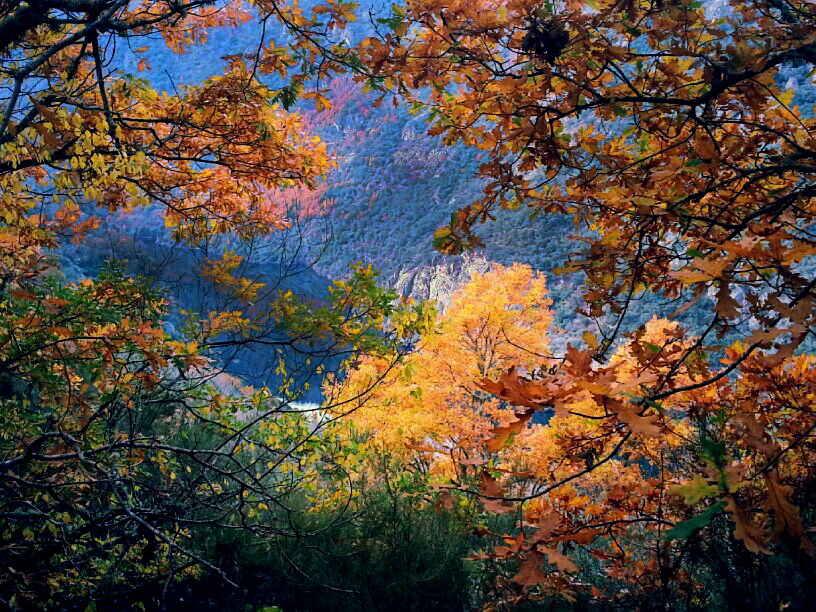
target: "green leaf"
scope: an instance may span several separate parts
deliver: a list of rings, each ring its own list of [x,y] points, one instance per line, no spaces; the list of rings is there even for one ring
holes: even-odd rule
[[[404,15],[397,15],[387,18],[380,18],[376,19],[377,22],[386,26],[393,31],[396,31],[403,23],[403,19]]]
[[[446,244],[451,240],[451,233],[450,229],[446,227],[438,228],[434,233],[432,243],[434,248],[440,248]]]
[[[687,167],[696,167],[702,164],[703,163],[701,159],[692,159],[683,164]]]
[[[725,460],[726,444],[722,441],[715,441],[705,436],[701,441],[702,452],[703,458],[709,461],[714,465],[718,467],[723,466]]]
[[[652,343],[648,342],[644,342],[643,344],[645,348],[654,353],[659,353],[661,349],[660,347]]]
[[[647,397],[643,397],[641,403],[642,403],[657,410],[660,414],[664,415],[668,413],[665,408],[658,402]]]
[[[684,485],[678,485],[668,488],[672,494],[683,497],[685,504],[691,506],[703,499],[717,493],[718,489],[716,486],[708,484],[706,479],[702,475],[698,474],[688,483]]]
[[[399,376],[406,382],[410,382],[416,372],[416,368],[414,364],[408,361],[403,368]]]
[[[638,395],[633,393],[623,392],[621,395],[630,399],[635,404],[648,406],[654,408],[661,414],[665,415],[667,412],[665,408],[658,402],[647,397]]]
[[[288,111],[296,102],[300,93],[302,93],[302,84],[294,82],[296,83],[291,83],[281,88],[277,95],[273,98],[273,102],[279,102]]]
[[[698,530],[708,525],[714,517],[720,514],[725,509],[725,503],[720,501],[707,508],[704,512],[690,519],[677,524],[662,535],[662,539],[667,540],[686,540]]]

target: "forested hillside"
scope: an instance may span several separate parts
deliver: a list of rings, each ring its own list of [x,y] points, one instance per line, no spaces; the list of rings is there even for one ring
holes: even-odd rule
[[[428,135],[427,111],[395,99],[375,105],[380,93],[363,91],[363,86],[344,75],[326,84],[333,108],[318,112],[311,101],[296,102],[296,108],[307,114],[308,126],[326,142],[339,163],[314,191],[297,192],[290,197],[303,199],[306,207],[322,219],[306,231],[308,238],[302,262],[314,262],[314,270],[326,279],[344,278],[353,262],[372,263],[391,286],[402,276],[401,288],[412,284],[405,279],[439,270],[463,270],[459,258],[432,249],[433,231],[448,223],[452,212],[478,198],[486,182],[478,174],[485,157],[476,147],[443,144],[441,137]],[[488,260],[506,265],[520,260],[549,275],[558,326],[570,333],[563,334],[564,341],[585,329],[574,310],[585,305],[576,289],[581,278],[558,270],[576,250],[572,237],[581,232],[566,215],[546,214],[521,206],[515,210],[497,211],[497,220],[478,229],[484,245],[477,251]],[[137,56],[124,47],[119,48],[109,67],[143,77],[165,92],[183,84],[201,81],[217,73],[230,55],[257,52],[263,28],[253,20],[235,28],[212,29],[204,43],[183,54],[174,53],[161,43],[148,45],[146,53]],[[807,115],[816,102],[816,87],[808,64],[784,66],[775,79],[784,90],[794,92],[793,102]],[[386,27],[378,21],[388,14],[389,6],[376,0],[357,2],[358,19],[347,26],[341,37],[353,43]],[[664,306],[645,296],[627,314],[626,329],[641,324],[653,315],[666,316],[678,309],[674,306]],[[703,4],[707,14],[714,17],[728,13],[728,2],[716,0]],[[680,319],[694,330],[704,323],[694,308]],[[142,234],[145,219],[139,214],[125,231]],[[156,234],[163,232],[154,214],[146,212],[147,224],[156,226]],[[320,288],[317,280],[299,287],[309,295]],[[419,291],[413,297],[426,298],[430,295]],[[95,271],[96,259],[87,270]],[[305,9],[315,3],[300,3]],[[456,274],[463,282],[468,276]]]
[[[379,95],[375,92],[363,93],[363,87],[348,77],[340,77],[327,84],[333,109],[317,112],[309,101],[299,102],[296,107],[307,114],[308,124],[330,147],[339,164],[313,193],[302,193],[316,211],[327,211],[333,235],[326,251],[315,268],[327,278],[340,278],[348,273],[350,262],[373,262],[386,279],[393,281],[399,271],[447,260],[431,248],[433,233],[457,207],[477,197],[484,185],[477,175],[482,155],[474,148],[443,145],[441,138],[428,135],[427,114],[403,102],[373,105]],[[160,43],[149,45],[145,54],[137,56],[122,47],[108,67],[151,81],[157,89],[168,91],[187,83],[195,83],[217,74],[230,54],[254,52],[260,42],[261,26],[253,21],[236,28],[214,28],[205,43],[180,56]],[[552,270],[565,259],[572,226],[568,219],[549,216],[533,219],[528,210],[520,210],[485,228],[485,257],[506,264],[521,258],[540,270]],[[353,41],[374,33],[378,17],[387,7],[375,1],[359,3],[360,17],[342,35]],[[322,226],[312,234],[312,250],[322,249],[325,239]],[[142,215],[133,220],[136,234],[144,234]],[[147,222],[162,231],[154,214],[146,212]],[[319,199],[324,206],[314,206]]]

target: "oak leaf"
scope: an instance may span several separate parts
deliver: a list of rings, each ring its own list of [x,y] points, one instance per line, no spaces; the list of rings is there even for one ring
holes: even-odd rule
[[[535,409],[542,407],[548,402],[548,396],[545,386],[539,382],[526,379],[520,376],[515,368],[511,368],[507,373],[503,374],[496,383],[486,378],[481,380],[477,385],[482,389],[497,396],[511,404],[524,406]]]
[[[568,371],[575,376],[584,376],[591,372],[592,368],[592,355],[590,351],[582,351],[572,346],[569,342],[566,351],[566,361],[568,365]]]
[[[697,473],[691,481],[681,485],[674,485],[669,487],[669,492],[675,495],[682,497],[685,504],[690,506],[694,505],[702,499],[708,497],[717,493],[718,487],[709,484],[706,478]]]
[[[532,408],[519,415],[519,418],[504,426],[496,427],[489,430],[489,432],[493,437],[485,443],[485,447],[492,452],[497,452],[501,450],[512,441],[513,437],[524,430],[536,410]]]
[[[548,561],[556,566],[560,571],[572,573],[578,572],[579,568],[573,561],[554,548],[546,546],[542,544],[538,544],[536,548],[539,552],[544,553],[547,557]]]
[[[658,436],[660,433],[659,420],[657,415],[644,416],[640,414],[642,407],[628,402],[621,402],[616,400],[610,403],[610,408],[616,413],[620,420],[626,424],[634,433],[648,437]]]
[[[716,303],[715,310],[721,319],[728,320],[737,317],[740,313],[739,303],[732,295],[729,289],[729,284],[723,280],[720,283],[716,296]]]
[[[798,542],[801,548],[810,555],[814,555],[814,545],[806,535],[804,526],[798,509],[790,500],[793,494],[793,488],[782,484],[777,473],[773,471],[765,480],[767,492],[768,507],[774,511],[775,524],[771,537],[776,540],[785,532]]]
[[[525,587],[533,587],[541,583],[547,579],[547,574],[543,572],[541,568],[543,560],[542,554],[536,551],[530,551],[526,558],[521,561],[519,565],[518,572],[510,579],[515,583]]]
[[[734,535],[735,539],[742,541],[748,550],[755,553],[772,554],[764,543],[767,539],[768,534],[762,528],[752,525],[744,510],[739,505],[736,499],[732,494],[726,495],[726,504],[725,509],[731,513],[731,517],[734,524]]]
[[[510,512],[514,509],[499,498],[503,497],[504,491],[500,483],[485,469],[480,476],[480,493],[483,497],[479,498],[486,510],[496,513],[505,513]]]

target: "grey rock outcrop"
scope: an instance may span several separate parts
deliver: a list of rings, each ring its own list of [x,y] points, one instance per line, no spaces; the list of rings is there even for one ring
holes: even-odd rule
[[[489,270],[491,264],[483,255],[466,254],[458,257],[447,257],[442,261],[432,265],[404,268],[399,271],[393,284],[394,288],[403,296],[421,300],[431,299],[437,301],[443,311],[450,305],[452,294],[477,273],[484,273]]]

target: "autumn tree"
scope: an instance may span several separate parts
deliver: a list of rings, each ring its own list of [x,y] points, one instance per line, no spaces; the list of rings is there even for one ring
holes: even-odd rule
[[[518,568],[507,576],[507,584],[537,591],[534,595],[509,594],[495,584],[487,588],[493,603],[548,596],[577,594],[568,576],[580,569],[564,552],[575,545],[607,563],[609,580],[640,582],[645,590],[664,589],[667,596],[675,596],[675,572],[663,576],[655,568],[673,549],[663,537],[669,526],[684,519],[683,505],[669,503],[669,487],[695,471],[687,472],[689,427],[672,411],[672,435],[659,438],[656,419],[639,416],[637,408],[626,402],[645,380],[654,380],[671,365],[668,357],[692,346],[678,325],[654,319],[642,336],[615,351],[610,368],[595,382],[576,385],[568,399],[555,405],[555,413],[533,420],[543,401],[514,382],[520,369],[536,379],[556,374],[561,362],[550,354],[550,335],[554,333],[544,277],[519,263],[507,268],[495,264],[489,272],[476,275],[452,296],[451,304],[395,368],[381,357],[362,360],[330,397],[350,415],[351,435],[364,442],[375,469],[378,455],[401,458],[408,471],[421,475],[437,492],[436,504],[465,503],[470,509],[469,519],[479,533],[501,540],[503,534],[484,527],[491,521],[471,505],[472,499],[451,496],[479,491],[479,509],[507,517],[514,529],[500,544],[475,553],[474,560],[488,562],[521,560]],[[636,432],[635,438],[610,415],[610,408]],[[598,403],[604,384],[617,399]],[[650,479],[642,478],[643,465],[656,466]],[[690,381],[685,369],[675,377],[678,382]],[[590,578],[596,566],[582,566]],[[377,381],[371,394],[361,392]],[[513,502],[526,502],[521,512]],[[703,482],[707,492],[717,490]],[[619,454],[626,442],[626,456]]]
[[[429,330],[395,368],[385,357],[373,357],[362,361],[336,389],[330,389],[330,396],[342,406],[342,400],[350,400],[350,424],[370,438],[369,445],[409,458],[418,450],[435,458],[436,467],[454,476],[467,465],[502,447],[500,443],[489,442],[495,429],[515,419],[513,411],[478,387],[478,381],[486,377],[499,375],[514,367],[527,367],[532,371],[548,358],[548,329],[552,321],[544,276],[535,273],[527,266],[516,264],[507,268],[495,265],[485,274],[478,273],[452,296],[450,306],[433,321],[428,321]],[[372,394],[360,393],[375,381],[379,381]]]
[[[385,31],[360,43],[372,86],[394,91],[427,111],[433,134],[482,149],[489,157],[480,170],[487,182],[483,197],[461,209],[435,236],[436,247],[449,254],[480,245],[477,229],[498,208],[528,207],[537,213],[567,213],[575,219],[578,247],[564,269],[584,273],[585,316],[596,320],[583,348],[569,347],[555,372],[527,373],[516,371],[483,383],[483,388],[516,405],[571,414],[588,397],[616,443],[582,467],[537,491],[538,498],[551,499],[573,480],[628,453],[648,437],[670,442],[678,434],[676,419],[693,433],[685,440],[701,472],[686,484],[686,501],[698,510],[690,522],[680,522],[664,541],[682,542],[725,512],[734,525],[733,536],[753,553],[765,553],[787,537],[805,551],[813,549],[794,504],[804,496],[810,473],[775,470],[810,449],[814,420],[810,401],[779,404],[774,377],[798,376],[806,389],[808,378],[794,353],[813,332],[816,279],[812,269],[816,143],[812,110],[797,103],[797,89],[784,86],[784,69],[815,64],[816,13],[811,2],[796,0],[757,0],[714,7],[690,0],[443,2],[429,0],[396,7]],[[687,310],[693,302],[709,319],[691,335],[672,326],[656,339],[642,326],[627,341],[632,358],[620,361],[609,358],[623,344],[624,318],[634,301],[648,296]],[[526,569],[539,567],[534,548],[527,548]],[[750,386],[752,403],[732,400]],[[488,498],[508,498],[498,490],[481,490]],[[658,464],[643,463],[644,476]],[[712,403],[697,400],[710,393]]]

